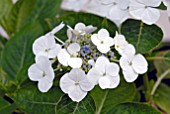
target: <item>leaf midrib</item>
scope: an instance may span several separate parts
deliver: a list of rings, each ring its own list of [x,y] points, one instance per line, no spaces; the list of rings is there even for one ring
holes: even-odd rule
[[[143,27],[143,22],[141,22],[140,25],[139,34],[138,35],[138,39],[136,45],[137,49],[138,47],[139,46],[142,33]]]
[[[106,96],[107,97],[109,91],[107,90],[102,100],[98,110],[97,110],[95,114],[100,114],[102,110],[104,104],[106,100]]]

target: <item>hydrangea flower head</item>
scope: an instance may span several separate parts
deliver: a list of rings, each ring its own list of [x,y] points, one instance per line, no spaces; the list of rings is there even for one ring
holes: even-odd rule
[[[33,50],[36,55],[36,63],[35,63],[29,67],[28,72],[29,78],[33,81],[38,81],[38,87],[41,92],[47,92],[52,86],[54,78],[54,74],[52,66],[54,67],[56,72],[66,71],[66,73],[61,77],[59,85],[62,91],[67,94],[73,101],[78,102],[84,99],[88,92],[94,88],[94,86],[98,84],[102,89],[112,89],[118,87],[120,80],[120,74],[119,76],[120,69],[119,65],[114,62],[119,62],[122,69],[122,72],[126,81],[131,82],[135,81],[139,74],[142,74],[146,72],[148,68],[147,69],[148,64],[143,55],[139,54],[136,54],[136,51],[133,45],[130,44],[126,41],[125,36],[117,33],[114,38],[110,37],[109,32],[105,29],[101,29],[96,33],[92,34],[97,28],[90,25],[86,27],[84,23],[79,23],[75,25],[74,29],[68,26],[67,34],[68,38],[65,42],[60,41],[61,40],[53,35],[63,27],[63,25],[58,26],[50,32],[36,40],[33,45]],[[61,43],[61,45],[55,43],[55,39]],[[126,7],[125,5],[120,7]],[[116,50],[119,53],[115,53]],[[116,55],[119,54],[120,56]]]

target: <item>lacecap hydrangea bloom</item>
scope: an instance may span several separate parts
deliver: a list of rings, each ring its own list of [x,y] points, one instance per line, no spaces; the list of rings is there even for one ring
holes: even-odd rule
[[[68,39],[64,42],[54,34],[64,27],[64,23],[62,23],[45,35],[38,38],[33,44],[33,52],[35,55],[35,62],[28,70],[28,75],[31,81],[38,81],[38,89],[42,92],[48,92],[52,86],[55,78],[55,73],[62,72],[62,71],[67,72],[60,78],[59,85],[61,90],[71,98],[74,102],[79,102],[85,98],[89,91],[91,91],[97,84],[102,89],[113,89],[119,86],[120,82],[121,84],[120,77],[121,77],[120,72],[122,72],[124,79],[128,82],[134,82],[140,74],[144,74],[148,69],[148,64],[144,56],[139,53],[136,54],[135,47],[131,44],[129,44],[124,35],[116,33],[114,37],[110,36],[109,32],[104,28],[102,28],[97,31],[96,32],[97,28],[91,25],[86,26],[84,23],[77,23],[73,28],[67,25],[67,33]],[[121,55],[116,57],[115,52]]]

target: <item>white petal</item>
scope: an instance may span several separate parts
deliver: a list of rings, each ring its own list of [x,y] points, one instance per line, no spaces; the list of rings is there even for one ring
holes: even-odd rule
[[[119,75],[115,76],[114,77],[112,76],[107,76],[107,77],[110,81],[110,87],[108,88],[115,88],[119,85],[120,81],[120,76]]]
[[[68,47],[67,49],[70,54],[74,54],[78,52],[79,50],[80,52],[80,45],[77,43],[71,43]]]
[[[87,35],[88,34],[89,34],[95,31],[96,29],[97,31],[97,27],[92,27],[94,26],[91,25],[87,26],[85,30]]]
[[[68,62],[68,65],[73,68],[80,68],[82,65],[82,59],[80,58],[70,58]]]
[[[106,65],[110,63],[109,62],[108,58],[104,57],[105,56],[101,56],[97,58],[99,59],[96,60],[95,68],[96,66],[98,70],[98,72],[103,73],[107,72],[106,71]]]
[[[31,79],[29,80],[35,81],[39,81],[42,77],[43,79],[42,73],[43,73],[41,69],[38,68],[37,64],[34,64],[30,66],[28,70],[28,77]]]
[[[82,31],[85,30],[86,27],[85,24],[81,23],[78,23],[76,24],[74,29],[78,31]]]
[[[121,56],[122,54],[125,49],[125,48],[128,44],[128,43],[125,38],[124,35],[119,35],[118,34],[114,37],[115,47],[115,48],[119,53]]]
[[[59,44],[56,44],[55,40],[54,39],[52,34],[48,34],[45,36],[43,36],[39,38],[36,40],[35,41],[33,44],[33,53],[36,55],[40,55],[47,56],[49,58],[55,58],[58,53],[60,49],[61,48]]]
[[[80,81],[80,88],[85,91],[89,91],[93,89],[94,88],[94,84],[86,77],[84,79]]]
[[[114,0],[100,0],[101,2],[101,3],[105,4],[109,4],[114,2]]]
[[[132,65],[134,69],[137,73],[142,74],[146,72],[147,72],[148,68],[148,64],[146,60],[143,55],[139,54],[137,54],[136,56],[135,54],[133,61],[132,60]]]
[[[72,31],[69,29],[67,29],[67,36],[70,41],[72,37]]]
[[[37,58],[36,56],[36,61],[37,67],[43,71],[47,69],[51,66],[51,63],[49,59],[45,56],[38,56]]]
[[[48,80],[45,79],[47,78],[42,78],[38,83],[38,89],[42,92],[46,92],[51,88],[53,83],[48,81]]]
[[[98,38],[101,40],[106,40],[104,39],[110,36],[108,31],[105,29],[100,29],[98,33]]]
[[[99,80],[99,86],[103,89],[111,88],[110,87],[110,81],[105,75],[103,78],[102,76]]]
[[[51,66],[47,69],[45,70],[47,71],[44,71],[46,74],[45,78],[50,82],[52,82],[54,79],[55,75],[52,67]]]
[[[61,49],[57,57],[58,57],[58,59],[59,63],[60,63],[65,66],[68,66],[68,62],[70,58],[70,56],[66,50],[67,49]]]
[[[101,74],[100,74],[98,69],[97,68],[93,68],[90,70],[89,71],[87,75],[87,78],[91,81],[93,85],[97,85],[98,83],[98,81],[101,76]]]
[[[85,97],[87,94],[87,92],[82,90],[81,89],[79,86],[75,86],[71,88],[68,94],[70,98],[74,101],[79,102],[84,98],[85,98]]]
[[[89,0],[63,0],[62,5],[61,3],[61,8],[68,10],[72,10],[78,12],[86,5]]]
[[[129,10],[123,10],[116,6],[114,8],[113,6],[109,13],[109,17],[114,20],[121,20],[126,17],[127,17],[129,12],[127,11]]]
[[[130,8],[129,9],[130,13],[133,17],[137,19],[141,19],[141,14],[144,12],[145,8],[145,4],[140,3],[142,2],[138,2],[135,0],[131,0],[130,4]]]
[[[60,86],[61,90],[65,93],[68,93],[69,92],[69,88],[73,86],[75,86],[75,82],[68,77],[68,73],[65,73],[67,74],[63,74],[65,75],[61,77],[60,82]]]
[[[114,44],[114,39],[110,37],[106,37],[108,38],[105,38],[104,44],[110,47],[111,45],[112,47],[115,43]]]
[[[75,69],[72,69],[68,75],[68,77],[72,80],[76,82],[79,81],[79,83],[82,79],[83,81],[85,77],[86,78],[85,72],[82,70],[77,68],[73,68]]]
[[[126,57],[121,57],[119,61],[120,65],[123,70],[124,70],[128,69],[126,68],[129,67],[129,63],[132,62]]]
[[[110,63],[106,65],[106,75],[113,76],[117,76],[119,74],[119,70],[120,70],[118,65],[115,63]]]
[[[60,24],[61,25],[59,25],[53,29],[50,33],[54,34],[61,30],[65,25],[65,23],[64,25],[62,21]]]
[[[136,51],[134,46],[131,44],[130,44],[126,45],[126,46],[123,52],[122,51],[122,56],[129,58],[131,58],[135,55]]]
[[[160,14],[159,10],[154,8],[150,8],[148,7],[143,13],[141,16],[142,21],[147,24],[150,25],[155,23],[159,20]]]
[[[46,36],[43,36],[39,38],[34,41],[33,46],[33,52],[36,56],[39,52],[44,52],[44,51],[46,47],[46,46],[45,42],[44,42],[46,38],[44,37]]]
[[[144,0],[146,6],[158,7],[161,3],[162,0]],[[136,1],[140,1],[142,0],[138,0]]]
[[[55,44],[52,48],[49,54],[49,58],[55,58],[57,56],[61,49],[61,45],[57,44]]]
[[[97,48],[101,53],[106,53],[110,51],[110,47],[106,45],[98,45]]]
[[[100,44],[101,41],[98,39],[98,35],[97,34],[93,34],[91,37],[91,42],[92,40],[93,44],[97,45],[96,46]]]
[[[88,60],[88,64],[94,66],[95,65],[95,61],[93,59],[89,59],[91,60]]]
[[[118,7],[123,10],[124,10],[128,9],[129,3],[130,5],[130,0],[119,0],[117,1],[118,3]]]
[[[127,67],[125,72],[125,70],[123,70],[123,74],[126,81],[129,82],[133,82],[137,79],[138,75],[133,69],[132,67]]]

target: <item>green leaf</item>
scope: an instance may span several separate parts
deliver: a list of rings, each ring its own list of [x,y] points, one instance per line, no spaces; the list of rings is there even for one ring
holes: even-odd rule
[[[1,36],[0,37],[0,54],[1,56],[1,52],[5,45],[7,41],[6,39]]]
[[[11,104],[4,99],[0,97],[0,113],[3,114],[10,114],[18,107],[14,104]]]
[[[0,0],[0,19],[1,21],[2,17],[8,13],[12,6],[13,5],[11,0]]]
[[[29,114],[39,114],[37,113],[46,114],[71,114],[69,113],[76,114],[94,114],[95,108],[94,102],[91,96],[86,96],[86,98],[82,101],[78,103],[71,101],[71,99],[67,97],[69,96],[63,94],[63,93],[59,87],[53,87],[46,93],[42,93],[38,90],[37,85],[36,85],[28,84],[30,85],[26,85],[22,88],[16,91],[15,93],[9,95],[7,95],[11,97],[21,110]]]
[[[56,106],[61,99],[63,94],[60,90],[59,88],[55,87],[51,89],[50,90],[50,91],[46,93],[42,93],[38,90],[37,85],[36,85],[28,84],[30,85],[25,85],[25,86],[18,90],[14,93],[10,94],[7,95],[12,98],[19,108],[23,111],[29,114],[37,114],[41,112],[41,114],[55,114]]]
[[[154,60],[154,64],[157,72],[156,75],[158,77],[159,77],[170,68],[169,61],[170,63],[170,57],[169,53],[170,55],[169,51],[162,51],[164,52],[160,52],[154,57],[161,58],[161,60]],[[163,78],[165,79],[169,79],[170,77],[170,73],[169,73]]]
[[[126,36],[127,41],[135,46],[138,53],[146,53],[151,51],[155,49],[161,42],[163,37],[163,33],[161,29],[161,28],[157,27],[159,26],[153,25],[147,25],[141,22],[142,21],[134,20],[127,20],[127,21],[123,23],[121,29],[121,33]]]
[[[121,104],[120,104],[116,106],[107,113],[108,114],[162,114],[159,112],[151,106],[147,104],[141,103],[123,103]]]
[[[92,14],[84,13],[71,13],[64,15],[60,17],[56,20],[57,19],[49,20],[48,21],[51,27],[52,28],[62,22],[62,21],[67,25],[71,26],[73,29],[75,25],[80,22],[84,23],[86,25],[92,25],[98,28],[98,30],[102,28],[106,28],[110,32],[111,36],[114,36],[115,35],[115,31],[117,31],[117,29],[116,25],[112,22],[108,20],[101,18],[103,17],[96,16]],[[55,35],[57,35],[57,36],[63,40],[64,40],[68,39],[66,33],[67,35],[66,30],[67,32],[67,27],[66,27]]]
[[[24,29],[15,35],[12,39],[8,41],[5,47],[2,52],[2,56],[0,62],[1,60],[1,66],[3,71],[6,72],[7,76],[6,79],[11,80],[17,85],[19,85],[19,83],[22,83],[28,77],[27,74],[27,70],[30,65],[34,62],[34,56],[32,52],[32,44],[35,39],[41,35],[43,30],[42,29],[41,25],[38,23],[33,23],[25,27],[25,29]]]
[[[108,90],[110,89],[104,90],[99,88],[101,87],[97,86],[96,86],[94,90],[91,91],[91,94],[95,102],[96,106],[96,114],[100,114],[101,112],[101,114],[106,113],[116,105],[120,103],[129,102],[134,101],[136,96],[136,91],[137,91],[134,84],[131,84],[124,82],[122,79],[120,84],[117,88],[113,89]]]
[[[30,23],[38,20],[44,22],[46,18],[48,18],[55,17],[60,11],[60,6],[61,0],[19,0],[12,8],[10,12],[6,15],[3,21],[1,22],[3,26],[10,36],[12,36],[12,35],[20,30],[26,25]]]
[[[170,87],[169,87],[166,85],[165,84],[161,84],[161,86],[160,84],[156,91],[153,97],[153,100],[156,105],[168,114],[170,114],[170,95],[169,97],[170,93]]]
[[[87,95],[82,101],[78,103],[71,101],[70,97],[69,99],[68,96],[63,97],[63,98],[60,102],[57,107],[57,114],[71,114],[69,113],[74,114],[94,114],[96,109],[94,101],[90,95]]]
[[[167,7],[165,6],[163,2],[162,2],[158,8],[162,10],[167,10]]]

